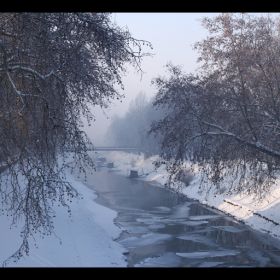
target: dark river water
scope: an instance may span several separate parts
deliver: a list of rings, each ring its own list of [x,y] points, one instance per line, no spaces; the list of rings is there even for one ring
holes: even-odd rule
[[[126,254],[128,266],[155,267],[251,267],[280,266],[280,242],[264,234],[257,232],[217,211],[208,208],[197,202],[150,183],[135,179],[130,179],[104,167],[88,177],[86,184],[98,193],[97,202],[118,212],[115,222],[123,231],[117,242],[121,243],[127,250]]]

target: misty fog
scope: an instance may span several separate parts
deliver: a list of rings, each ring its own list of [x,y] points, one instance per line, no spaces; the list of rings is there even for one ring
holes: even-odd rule
[[[193,49],[193,44],[207,35],[206,31],[201,25],[201,19],[206,16],[213,17],[218,13],[120,13],[116,13],[111,15],[114,22],[124,28],[128,28],[132,35],[137,38],[144,39],[152,43],[153,50],[144,49],[144,52],[150,52],[153,56],[144,57],[141,66],[143,73],[137,72],[132,66],[128,65],[126,74],[123,76],[124,90],[119,89],[124,96],[121,100],[114,100],[107,109],[101,109],[97,106],[91,109],[97,120],[88,126],[86,121],[84,122],[85,130],[95,145],[100,146],[112,144],[112,140],[107,138],[107,132],[114,116],[123,117],[128,110],[131,103],[141,91],[149,101],[155,94],[156,90],[151,84],[151,80],[159,75],[164,75],[166,72],[164,66],[171,61],[175,65],[181,65],[185,72],[193,72],[200,66],[197,62],[198,54]]]

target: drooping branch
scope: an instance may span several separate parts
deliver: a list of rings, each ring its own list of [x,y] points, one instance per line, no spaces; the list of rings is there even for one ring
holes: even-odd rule
[[[168,108],[166,116],[152,127],[153,132],[162,135],[162,156],[178,166],[169,170],[176,172],[184,160],[189,159],[198,164],[209,178],[218,186],[226,173],[231,173],[232,181],[238,180],[238,192],[246,190],[255,193],[264,193],[279,174],[280,169],[279,114],[278,108],[280,103],[279,86],[280,60],[277,54],[280,50],[279,29],[279,21],[270,18],[242,15],[242,20],[238,15],[228,14],[223,14],[211,19],[206,19],[202,22],[211,35],[195,45],[200,55],[199,59],[204,63],[196,76],[184,74],[178,67],[168,66],[169,78],[158,77],[154,82],[158,89],[154,105],[159,107]]]
[[[90,141],[82,130],[81,123],[82,117],[93,122],[92,105],[106,106],[112,99],[120,97],[116,84],[122,85],[122,74],[125,70],[125,64],[131,64],[138,68],[144,53],[141,44],[146,42],[134,39],[128,31],[124,31],[112,23],[109,14],[89,13],[13,13],[0,15],[0,165],[10,162],[4,172],[0,172],[0,195],[2,208],[14,217],[14,221],[24,220],[24,238],[22,246],[12,257],[16,259],[28,251],[28,238],[37,232],[44,233],[52,231],[52,204],[57,203],[67,207],[69,198],[77,197],[75,191],[64,178],[64,170],[69,167],[66,161],[70,149],[74,158],[75,166],[84,174],[87,166],[94,167],[93,161],[87,153],[87,147]],[[10,161],[17,157],[16,162]]]

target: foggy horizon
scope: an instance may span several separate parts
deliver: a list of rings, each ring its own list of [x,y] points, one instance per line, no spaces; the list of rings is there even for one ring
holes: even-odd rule
[[[125,96],[120,100],[113,100],[107,109],[101,109],[96,106],[92,111],[96,117],[96,121],[91,123],[90,127],[85,123],[85,130],[95,146],[107,144],[104,137],[114,115],[122,116],[127,112],[130,102],[136,97],[139,92],[143,92],[149,99],[153,97],[155,93],[155,89],[151,84],[151,80],[159,75],[163,77],[166,73],[165,65],[168,63],[175,65],[180,65],[185,73],[195,72],[199,65],[197,62],[198,54],[193,48],[194,44],[207,36],[207,31],[201,26],[201,19],[204,17],[212,17],[217,16],[217,13],[113,13],[111,16],[113,22],[121,28],[127,28],[134,38],[149,41],[153,47],[152,51],[146,47],[142,51],[154,54],[151,56],[144,57],[141,66],[143,73],[142,77],[131,65],[127,66],[127,70],[122,80],[125,89],[119,92]]]

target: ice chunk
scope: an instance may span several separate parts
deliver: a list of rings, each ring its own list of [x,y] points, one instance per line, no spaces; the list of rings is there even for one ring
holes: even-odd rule
[[[147,225],[151,225],[156,223],[157,222],[161,221],[161,218],[160,217],[152,216],[153,217],[145,218],[137,218],[136,221],[140,223],[143,223]]]
[[[172,210],[168,207],[162,206],[157,206],[159,207],[154,207],[154,208],[163,212],[169,212]]]
[[[146,210],[138,208],[132,207],[128,207],[118,206],[118,210],[124,211],[128,211],[140,213],[146,213],[148,214]]]
[[[192,258],[196,259],[205,258],[220,257],[229,256],[233,256],[239,254],[240,252],[236,250],[218,250],[216,251],[204,251],[194,252],[180,253],[176,253],[176,255],[177,255],[184,258]]]
[[[153,230],[165,228],[165,225],[161,223],[156,223],[158,224],[149,225],[148,228],[151,229],[155,229]]]
[[[202,235],[196,234],[185,234],[187,235],[183,235],[176,237],[179,239],[190,241],[194,242],[201,243],[211,246],[217,246],[217,244],[216,243],[212,241],[208,238]]]
[[[224,263],[225,262],[204,262],[200,264],[199,263],[198,267],[215,267]]]
[[[198,221],[203,220],[212,219],[219,218],[222,216],[216,215],[198,215],[194,216],[190,216],[189,219],[192,220]]]
[[[135,265],[135,267],[173,267],[180,266],[181,260],[176,254],[171,252],[168,252],[158,257],[154,257],[148,258],[141,262]]]
[[[134,248],[139,246],[154,245],[162,243],[164,241],[172,238],[172,236],[168,234],[153,233],[149,233],[139,237],[131,237],[121,240],[120,243],[125,246],[128,247]]]
[[[197,221],[181,221],[180,223],[185,225],[192,226],[197,226],[205,224],[207,224],[210,222],[201,220]]]

